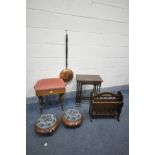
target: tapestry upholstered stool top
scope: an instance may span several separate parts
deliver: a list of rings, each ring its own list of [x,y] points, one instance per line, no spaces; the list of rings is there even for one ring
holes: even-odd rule
[[[46,79],[42,79],[37,81],[34,87],[37,97],[38,95],[40,107],[40,111],[42,114],[43,106],[44,106],[43,97],[49,95],[55,94],[59,94],[59,102],[60,100],[62,111],[63,109],[63,98],[65,91],[65,84],[63,80],[59,78],[50,78]]]
[[[35,131],[40,134],[51,134],[57,129],[59,124],[57,116],[54,114],[42,114],[38,120],[36,121],[35,126]]]
[[[69,109],[65,111],[62,116],[62,121],[65,127],[66,126],[71,127],[75,127],[81,125],[83,118],[82,114],[79,110],[75,109]]]

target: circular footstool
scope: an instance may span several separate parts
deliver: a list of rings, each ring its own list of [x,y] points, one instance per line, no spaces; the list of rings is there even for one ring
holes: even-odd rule
[[[76,127],[81,125],[83,118],[82,114],[79,110],[75,109],[69,109],[65,111],[62,116],[62,121],[65,127],[68,127],[66,126],[71,127]]]
[[[53,114],[42,114],[35,124],[35,131],[40,134],[49,134],[49,135],[51,134],[58,128],[59,124],[57,116]]]

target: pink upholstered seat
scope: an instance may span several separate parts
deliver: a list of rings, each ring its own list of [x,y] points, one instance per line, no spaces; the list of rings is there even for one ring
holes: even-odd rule
[[[48,89],[52,90],[65,88],[65,84],[63,80],[59,78],[49,78],[47,79],[42,79],[36,82],[36,84],[34,88],[35,88],[35,91],[44,90],[50,90]]]

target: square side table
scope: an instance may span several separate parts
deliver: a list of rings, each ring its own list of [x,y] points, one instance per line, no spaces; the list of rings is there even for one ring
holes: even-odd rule
[[[103,82],[102,78],[98,75],[91,75],[81,74],[77,74],[76,77],[77,82],[76,95],[76,103],[79,103],[80,105],[81,100],[84,99],[89,100],[90,98],[91,97],[82,96],[82,86],[85,85],[93,85],[93,91],[95,94],[100,92],[101,83]]]

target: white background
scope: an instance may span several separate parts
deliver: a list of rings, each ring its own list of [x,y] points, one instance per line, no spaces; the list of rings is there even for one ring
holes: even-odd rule
[[[129,34],[128,30],[129,24],[129,9],[128,0],[62,0],[27,0],[26,11],[26,32],[27,36],[26,43],[26,59],[27,65],[26,72],[27,76],[26,81],[26,91],[27,97],[35,96],[34,86],[37,80],[45,78],[58,77],[61,70],[65,68],[65,29],[68,29],[68,68],[72,68],[74,75],[73,80],[67,84],[66,89],[67,92],[76,91],[76,83],[75,74],[98,74],[103,78],[102,88],[109,87],[120,86],[129,84],[129,44],[128,46],[129,38]],[[90,87],[86,86],[86,90]]]
[[[0,54],[1,52],[0,69],[1,73],[0,78],[0,93],[1,97],[0,104],[1,109],[0,116],[0,124],[1,122],[0,131],[0,154],[4,155],[5,154],[21,155],[26,154],[26,109],[25,105],[26,91],[26,46],[26,13],[25,11],[26,3],[20,0],[16,0],[12,1],[4,1],[0,6],[0,42]],[[155,48],[154,44],[155,28],[154,17],[155,11],[153,1],[146,1],[139,0],[130,2],[130,69],[130,76],[129,80],[130,86],[130,98],[129,102],[130,106],[130,155],[144,155],[148,154],[151,155],[155,154],[154,143],[155,136],[154,117],[154,90],[155,82],[154,68],[155,64],[154,55]]]

